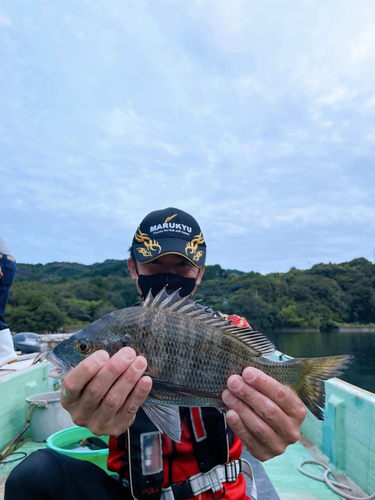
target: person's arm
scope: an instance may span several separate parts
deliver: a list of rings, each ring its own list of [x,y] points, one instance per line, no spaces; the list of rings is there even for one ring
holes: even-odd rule
[[[295,443],[300,437],[300,428],[307,412],[301,400],[288,388],[259,370],[252,367],[246,367],[241,376],[235,374],[228,378],[228,388],[223,393],[222,398],[224,402],[230,409],[226,414],[226,418],[229,425],[242,442],[245,447],[253,456],[261,461],[265,461],[283,453],[288,445]]]
[[[0,264],[0,280],[2,278],[3,274],[2,268]]]
[[[151,377],[142,376],[147,366],[146,358],[137,355],[133,349],[126,347],[111,357],[104,351],[97,351],[74,368],[64,380],[62,388],[61,404],[71,415],[73,422],[77,425],[86,427],[96,435],[111,435],[118,436],[133,424],[137,411],[147,397],[152,387]]]

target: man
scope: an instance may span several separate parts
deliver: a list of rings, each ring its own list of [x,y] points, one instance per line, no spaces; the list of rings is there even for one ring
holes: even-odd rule
[[[17,275],[17,268],[15,260],[10,253],[9,249],[4,240],[0,236],[0,366],[17,360],[17,356],[15,352],[10,331],[4,319],[5,310],[9,299],[10,289]]]
[[[226,415],[227,429],[224,417],[215,408],[180,408],[182,434],[180,443],[173,442],[166,434],[161,435],[140,408],[151,390],[152,382],[149,376],[142,376],[147,366],[147,360],[129,348],[124,348],[110,358],[105,351],[98,351],[79,364],[64,380],[61,403],[70,413],[75,424],[89,428],[95,435],[111,435],[108,467],[120,475],[121,484],[90,464],[84,464],[55,454],[50,450],[43,450],[31,455],[10,476],[5,489],[5,500],[29,498],[109,499],[132,498],[158,500],[162,489],[174,485],[163,496],[163,500],[183,500],[194,497],[186,478],[209,471],[229,461],[232,465],[241,455],[241,441],[255,458],[263,461],[283,453],[286,447],[299,439],[299,430],[306,413],[303,404],[290,390],[254,368],[246,368],[242,375],[229,376],[228,387],[221,396],[229,409]],[[201,282],[205,269],[206,244],[198,224],[192,216],[178,209],[170,208],[150,213],[141,223],[134,236],[128,267],[143,299],[151,288],[154,295],[166,285],[169,292],[179,289],[182,296],[193,294]],[[236,473],[234,477],[222,481],[221,490],[215,493],[210,487],[195,496],[201,500],[219,498],[235,500],[246,499],[244,475]],[[22,497],[22,483],[28,482],[28,494]],[[37,468],[43,479],[39,479]]]

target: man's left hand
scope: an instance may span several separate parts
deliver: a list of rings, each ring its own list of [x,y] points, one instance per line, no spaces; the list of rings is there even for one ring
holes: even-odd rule
[[[298,441],[300,437],[300,428],[307,412],[301,400],[287,387],[255,368],[249,367],[243,371],[242,376],[233,375],[228,378],[228,388],[223,393],[222,398],[224,402],[230,409],[226,415],[227,422],[249,452],[253,456],[261,461],[265,461],[283,453],[287,446]]]

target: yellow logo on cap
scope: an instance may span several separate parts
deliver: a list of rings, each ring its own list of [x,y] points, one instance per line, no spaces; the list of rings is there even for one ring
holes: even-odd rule
[[[203,251],[199,251],[194,255],[193,260],[195,261],[199,261],[203,254]]]
[[[166,218],[165,223],[167,223],[175,217],[178,215],[176,214],[175,214],[171,216]]]
[[[139,253],[140,253],[145,257],[151,257],[153,256],[152,252],[156,252],[158,248],[158,253],[159,255],[161,251],[161,247],[159,243],[155,240],[151,240],[151,239],[146,233],[142,233],[140,229],[140,227],[138,227],[137,231],[134,238],[139,243],[143,243],[146,248],[139,248],[137,249]]]
[[[194,237],[191,241],[186,244],[185,251],[186,255],[190,254],[194,255],[193,259],[194,261],[198,261],[202,256],[203,255],[203,251],[201,251],[197,252],[198,246],[199,245],[203,244],[205,241],[201,231],[198,235],[194,236]]]

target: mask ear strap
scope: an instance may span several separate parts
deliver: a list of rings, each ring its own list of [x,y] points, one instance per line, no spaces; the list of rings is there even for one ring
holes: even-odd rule
[[[131,246],[129,250],[130,250],[130,256],[135,268],[137,276],[139,277],[139,273],[138,271],[136,257],[135,259],[135,254],[133,246]]]

